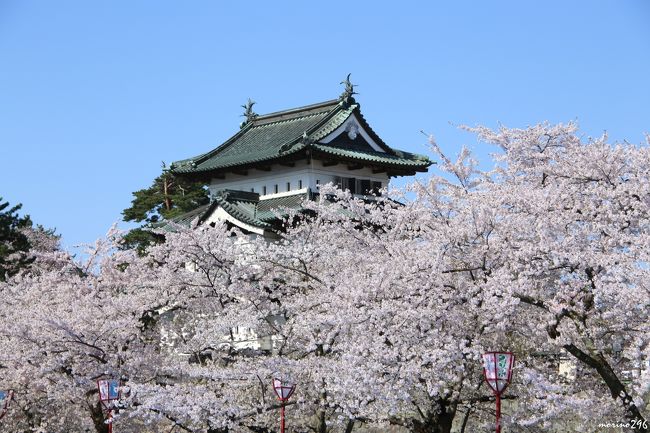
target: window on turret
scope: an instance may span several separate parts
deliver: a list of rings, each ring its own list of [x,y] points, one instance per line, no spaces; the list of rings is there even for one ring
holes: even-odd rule
[[[372,192],[375,194],[379,195],[382,187],[382,182],[373,181],[372,184]]]
[[[286,191],[291,191],[291,186],[290,182],[287,182],[286,187],[287,188]]]
[[[267,193],[267,187],[265,186],[262,187],[263,195],[266,195]]]
[[[278,184],[275,184],[274,187],[274,193],[276,193],[276,195],[279,191]]]
[[[345,184],[347,190],[349,190],[351,194],[355,194],[357,193],[356,182],[356,178],[346,178],[345,180],[346,186]]]
[[[372,192],[371,189],[371,180],[361,179],[359,181],[359,192],[362,194],[369,194]]]
[[[255,192],[255,189],[253,188],[252,187],[250,191],[252,192]]]
[[[299,180],[298,183],[298,189],[302,189],[303,188],[303,184],[302,180]]]

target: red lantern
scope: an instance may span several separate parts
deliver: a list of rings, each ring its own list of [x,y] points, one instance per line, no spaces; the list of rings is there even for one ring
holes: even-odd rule
[[[276,378],[273,378],[273,388],[277,396],[282,403],[281,410],[281,433],[285,433],[285,403],[291,396],[295,390],[296,384]]]
[[[514,363],[515,357],[512,352],[488,352],[482,355],[483,361],[483,368],[485,379],[495,395],[496,401],[496,433],[501,433],[500,421],[501,409],[500,405],[501,395],[510,383],[512,375],[512,370]]]

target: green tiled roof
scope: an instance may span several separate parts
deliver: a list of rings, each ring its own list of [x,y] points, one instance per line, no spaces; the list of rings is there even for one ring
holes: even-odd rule
[[[374,151],[346,149],[339,147],[330,146],[322,144],[313,144],[314,150],[337,156],[359,161],[365,161],[371,163],[388,164],[404,166],[417,167],[428,166],[431,162],[424,156],[401,151],[396,151],[392,154]]]
[[[359,106],[352,97],[344,101],[334,100],[295,109],[278,112],[256,117],[246,122],[240,131],[216,149],[198,156],[173,163],[170,168],[173,173],[180,175],[198,174],[224,171],[251,166],[256,164],[277,162],[310,149],[318,150],[333,155],[364,162],[397,167],[417,171],[424,171],[431,163],[427,157],[394,150],[385,144],[372,130],[360,113]],[[352,114],[356,116],[363,128],[385,152],[356,150],[351,152],[340,146],[329,146],[318,142],[342,125]]]
[[[257,206],[259,202],[259,195],[255,193],[249,193],[241,191],[223,190],[217,193],[215,197],[215,203],[230,215],[241,222],[260,228],[271,228],[270,224],[257,218]]]
[[[171,220],[163,220],[152,225],[155,229],[167,231],[174,231],[174,225],[180,225],[186,227],[190,227],[192,222],[197,219],[201,221],[204,215],[211,213],[211,212],[214,207],[214,203],[203,205],[190,211],[170,219]]]
[[[232,217],[246,224],[263,229],[271,229],[276,222],[288,213],[289,209],[300,209],[304,200],[309,198],[309,193],[304,192],[267,199],[259,200],[259,194],[235,190],[220,190],[215,195],[212,203],[200,207],[170,220],[172,224],[162,221],[156,228],[173,232],[175,223],[189,228],[193,220],[198,220],[199,224],[207,219],[217,207],[220,207]]]
[[[207,205],[201,206],[191,211],[167,221],[162,221],[155,226],[156,229],[171,232],[175,231],[178,224],[189,228],[192,222],[203,223],[210,217],[217,208],[221,208],[232,217],[241,222],[260,229],[272,231],[277,231],[280,227],[279,223],[294,210],[300,212],[304,211],[303,204],[306,200],[318,200],[318,194],[307,190],[296,191],[296,193],[288,195],[283,194],[277,197],[267,198],[260,200],[259,194],[245,191],[224,189],[216,192],[213,202]],[[336,200],[333,196],[325,196],[326,202],[332,202]],[[369,202],[376,200],[372,196],[368,196],[363,199]],[[344,214],[353,215],[350,211],[343,209],[338,211]],[[399,202],[388,199],[393,203],[402,206]]]
[[[257,218],[263,221],[271,222],[277,220],[279,216],[284,216],[287,214],[287,210],[301,209],[303,201],[309,198],[309,193],[300,193],[291,195],[274,198],[271,198],[259,201],[257,208]]]
[[[193,221],[197,218],[201,218],[207,211],[214,206],[211,204],[206,204],[184,214],[178,216],[172,219],[174,223],[182,225],[189,227],[192,221]]]

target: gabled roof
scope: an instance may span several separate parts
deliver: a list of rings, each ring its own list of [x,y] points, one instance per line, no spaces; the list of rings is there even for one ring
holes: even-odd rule
[[[171,219],[156,224],[155,229],[172,232],[176,231],[178,225],[190,227],[220,220],[225,220],[245,231],[267,235],[271,233],[277,233],[282,230],[282,224],[288,216],[294,212],[303,213],[309,209],[302,205],[308,200],[318,200],[319,194],[314,192],[307,188],[300,190],[261,197],[258,193],[226,189],[219,190],[215,193],[213,202]],[[325,195],[325,203],[333,203],[337,201],[335,195]],[[372,202],[378,199],[373,196],[364,196],[363,201]],[[386,202],[403,207],[403,204],[392,199],[388,198]],[[210,217],[221,210],[226,213],[214,219]],[[351,211],[344,209],[339,209],[342,214],[352,215]]]
[[[216,193],[214,199],[214,203],[220,207],[233,218],[246,224],[262,229],[271,228],[271,224],[262,220],[257,217],[257,207],[259,200],[259,194],[235,190],[221,190]]]
[[[238,132],[224,143],[211,151],[195,157],[175,162],[170,167],[171,171],[178,175],[197,175],[215,173],[298,158],[308,150],[312,150],[323,156],[335,157],[394,169],[405,174],[413,174],[417,171],[425,171],[431,163],[428,157],[395,150],[384,143],[368,124],[361,114],[359,104],[350,96],[344,98],[273,113],[261,116],[251,115]],[[380,150],[364,150],[352,145],[349,149],[339,143],[335,145],[320,141],[336,130],[353,115]]]
[[[298,210],[302,208],[302,203],[311,196],[307,189],[297,191],[293,194],[285,194],[275,197],[265,198],[261,200],[259,194],[244,191],[224,189],[216,192],[212,203],[200,207],[170,220],[171,224],[163,222],[156,228],[167,230],[173,230],[173,225],[178,224],[189,228],[194,221],[200,224],[206,221],[217,208],[221,208],[229,215],[236,220],[254,227],[262,229],[272,229],[283,217],[287,215],[289,210]]]
[[[308,199],[312,199],[311,193],[306,189],[293,194],[261,199],[257,206],[257,213],[256,215],[259,220],[270,223],[277,221],[280,218],[287,216],[289,210],[301,210],[303,202]]]
[[[203,222],[205,215],[211,214],[215,207],[214,203],[208,203],[210,204],[202,205],[190,211],[170,219],[160,221],[152,225],[154,229],[159,230],[173,232],[175,231],[175,226],[178,225],[186,227],[190,227],[194,221]]]

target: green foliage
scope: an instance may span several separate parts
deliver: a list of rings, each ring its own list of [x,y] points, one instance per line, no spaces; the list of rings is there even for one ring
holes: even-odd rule
[[[164,172],[155,179],[150,187],[133,192],[134,198],[130,207],[123,211],[123,220],[150,223],[155,223],[162,219],[170,219],[187,212],[209,202],[209,197],[204,182],[191,182]]]
[[[139,254],[144,254],[147,248],[151,245],[165,241],[163,236],[152,232],[146,228],[137,228],[128,232],[122,239],[121,247],[124,249],[136,249]]]
[[[32,222],[29,216],[19,217],[17,211],[21,209],[22,205],[20,204],[10,207],[8,202],[3,202],[0,196],[0,281],[4,281],[6,276],[15,274],[21,269],[27,266],[34,260],[27,254],[31,247],[28,237],[23,230],[32,227]]]
[[[135,248],[142,253],[150,245],[161,241],[164,237],[151,233],[149,230],[162,220],[169,220],[210,202],[208,192],[204,182],[191,182],[186,179],[174,176],[165,171],[155,179],[150,187],[133,192],[134,199],[132,201],[131,206],[122,212],[124,221],[131,221],[143,223],[141,227],[130,231],[124,238],[123,248]]]

